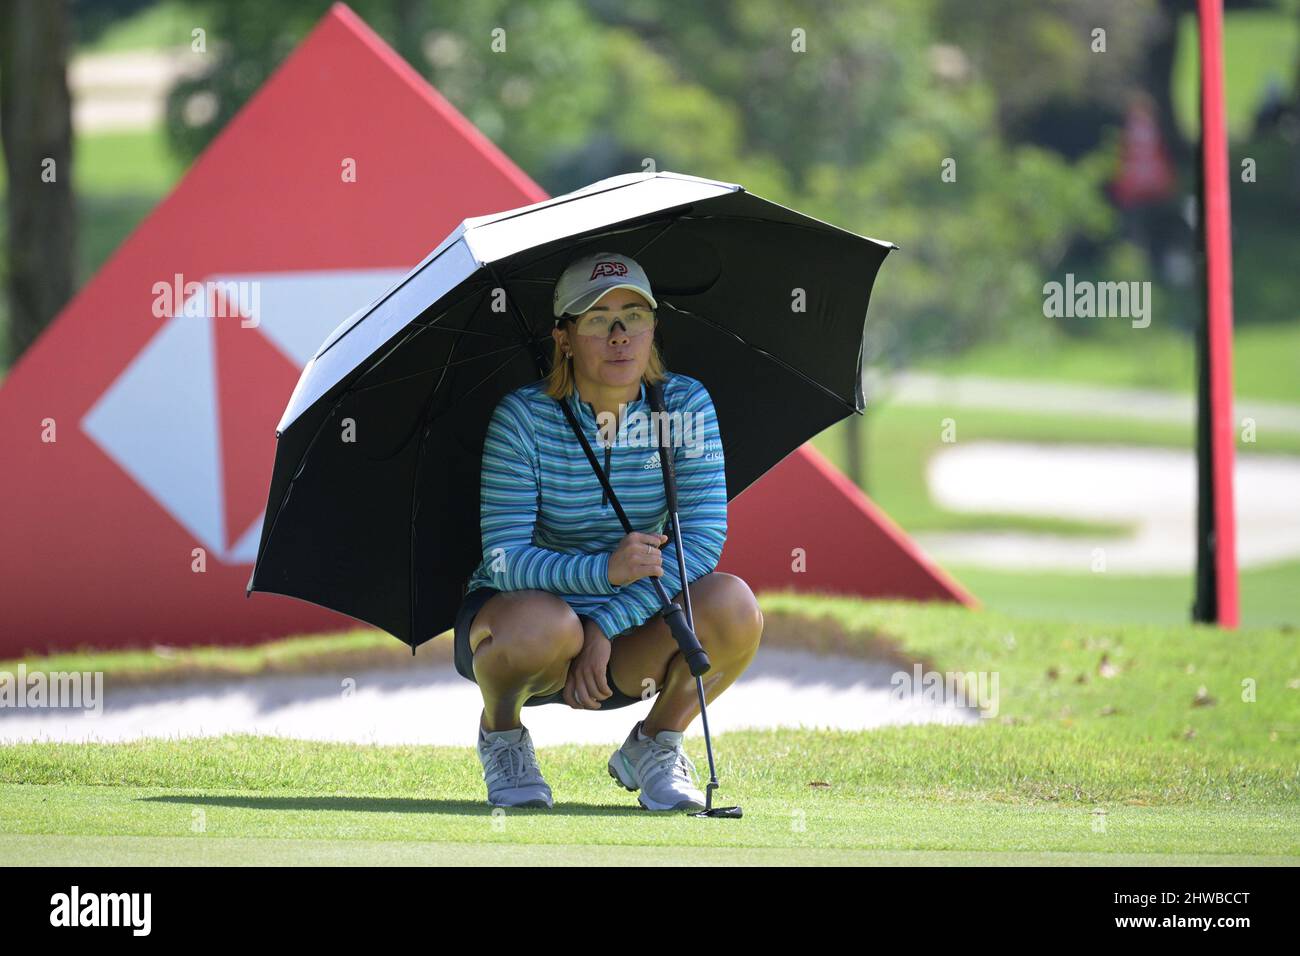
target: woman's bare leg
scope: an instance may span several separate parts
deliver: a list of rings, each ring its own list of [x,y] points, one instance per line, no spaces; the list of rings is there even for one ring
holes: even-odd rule
[[[684,730],[700,711],[695,680],[661,616],[656,615],[643,624],[613,641],[609,669],[615,683],[625,694],[644,696],[658,688],[658,695],[643,723],[642,732],[649,737],[661,730]],[[750,588],[741,578],[726,573],[712,572],[689,585],[696,634],[712,665],[703,678],[706,702],[712,702],[747,668],[759,645],[764,619]],[[683,605],[680,592],[673,600]]]
[[[581,651],[584,639],[581,623],[568,604],[554,594],[537,589],[497,593],[487,600],[472,621],[469,639],[475,677],[481,690],[485,705],[481,723],[484,730],[490,732],[521,727],[520,714],[523,705],[530,697],[563,689],[570,661]]]

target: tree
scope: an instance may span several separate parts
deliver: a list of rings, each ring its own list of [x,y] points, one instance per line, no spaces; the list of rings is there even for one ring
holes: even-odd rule
[[[8,289],[10,304],[8,339],[9,360],[15,360],[35,339],[75,291],[74,261],[76,226],[71,172],[72,146],[71,109],[66,70],[70,28],[68,6],[64,0],[8,0],[0,6],[0,135],[3,139],[8,179]]]

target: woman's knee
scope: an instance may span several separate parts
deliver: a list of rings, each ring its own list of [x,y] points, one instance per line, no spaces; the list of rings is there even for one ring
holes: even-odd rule
[[[715,645],[714,650],[741,656],[750,652],[759,644],[764,624],[763,615],[754,594],[746,582],[737,576],[721,572],[714,572],[707,576],[710,580],[707,590],[703,615],[709,623]]]
[[[504,666],[517,673],[536,673],[548,669],[561,659],[568,661],[577,655],[583,646],[583,632],[580,620],[566,602],[551,592],[528,590],[496,594],[485,604],[480,616],[491,638],[479,647],[492,662]]]

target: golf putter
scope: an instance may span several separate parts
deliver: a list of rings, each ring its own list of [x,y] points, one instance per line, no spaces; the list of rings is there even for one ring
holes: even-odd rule
[[[709,659],[694,633],[686,571],[678,521],[675,476],[672,466],[672,456],[661,440],[657,440],[664,473],[665,490],[677,553],[677,560],[685,609],[672,601],[658,576],[649,578],[662,605],[661,614],[696,681],[710,771],[710,780],[706,788],[706,808],[689,815],[725,818],[741,818],[741,807],[712,807],[712,793],[719,786],[711,747],[702,677],[711,667]],[[598,478],[626,533],[635,531],[568,404],[557,399],[591,466]],[[652,411],[664,411],[662,388],[647,385]]]
[[[656,430],[656,442],[659,449],[668,509],[682,590],[687,629],[694,635],[693,618],[682,539],[680,531],[674,463],[670,447],[665,442],[668,423],[661,384],[647,386],[652,411],[665,413],[660,419],[662,430]],[[712,749],[702,677],[703,671],[696,672],[692,667],[692,673],[695,677],[710,774],[710,779],[706,787],[706,805],[704,810],[688,814],[697,817],[742,818],[742,810],[740,806],[714,807],[712,801],[713,793],[719,786]]]

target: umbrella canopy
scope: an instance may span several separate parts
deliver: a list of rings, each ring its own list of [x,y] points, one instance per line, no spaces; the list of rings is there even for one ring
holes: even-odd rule
[[[482,557],[479,527],[479,478],[482,447],[490,415],[504,393],[541,378],[549,367],[552,289],[561,271],[575,256],[608,250],[632,256],[648,272],[659,307],[657,337],[667,368],[700,379],[713,397],[726,459],[728,497],[732,499],[806,440],[863,407],[861,376],[864,322],[874,278],[892,243],[861,237],[749,193],[742,186],[663,171],[613,177],[550,200],[488,216],[466,219],[399,283],[335,328],[304,368],[276,430],[277,449],[259,550],[247,589],[295,596],[374,624],[415,647],[452,626],[465,582]]]

